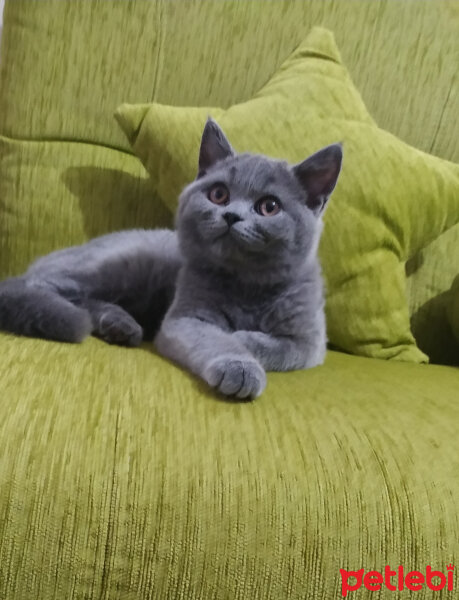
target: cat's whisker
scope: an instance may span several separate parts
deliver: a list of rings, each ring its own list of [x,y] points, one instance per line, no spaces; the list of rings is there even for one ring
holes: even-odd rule
[[[238,227],[231,230],[232,237],[237,240],[238,239],[242,239],[250,245],[258,246],[267,244],[267,240],[266,237],[251,228],[244,228]]]

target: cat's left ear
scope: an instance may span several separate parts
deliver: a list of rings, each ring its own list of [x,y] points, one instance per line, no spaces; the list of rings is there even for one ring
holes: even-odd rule
[[[341,168],[343,152],[341,143],[336,143],[322,149],[305,160],[293,167],[293,171],[306,193],[306,204],[314,213],[317,217],[321,214],[337,182]]]
[[[219,126],[213,119],[209,117],[205,125],[202,136],[199,157],[198,177],[202,176],[204,173],[218,161],[234,155],[234,151],[222,130]]]

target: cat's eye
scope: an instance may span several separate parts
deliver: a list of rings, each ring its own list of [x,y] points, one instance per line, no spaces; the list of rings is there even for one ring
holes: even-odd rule
[[[257,201],[255,208],[256,212],[262,216],[273,216],[279,213],[281,209],[281,204],[279,200],[274,196],[266,196]]]
[[[224,205],[228,203],[230,197],[228,188],[224,184],[220,183],[215,183],[209,190],[208,195],[208,199],[215,204],[220,205]]]

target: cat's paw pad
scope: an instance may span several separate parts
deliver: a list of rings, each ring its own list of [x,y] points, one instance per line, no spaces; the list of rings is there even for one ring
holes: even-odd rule
[[[232,357],[220,357],[210,362],[206,370],[205,377],[206,381],[213,387],[223,394],[229,396],[235,396],[239,398],[254,398],[260,395],[266,386],[266,373],[257,361],[250,359],[239,359]]]
[[[108,343],[133,347],[139,346],[143,338],[143,332],[142,328],[130,315],[116,311],[108,311],[101,316],[98,324],[97,333],[102,339]]]

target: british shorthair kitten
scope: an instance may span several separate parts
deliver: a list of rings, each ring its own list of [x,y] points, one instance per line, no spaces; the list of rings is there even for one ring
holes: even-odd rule
[[[54,252],[35,261],[24,275],[0,283],[0,328],[11,333],[68,342],[79,342],[92,333],[110,343],[137,346],[144,339],[153,338],[159,353],[188,369],[223,394],[240,398],[253,398],[261,394],[266,384],[266,371],[284,371],[314,367],[323,363],[326,349],[323,282],[317,252],[322,226],[321,215],[337,181],[341,166],[342,150],[339,144],[330,145],[296,165],[258,155],[236,153],[215,121],[209,119],[205,125],[200,148],[198,177],[181,193],[175,230],[135,230],[108,234],[82,245]]]

